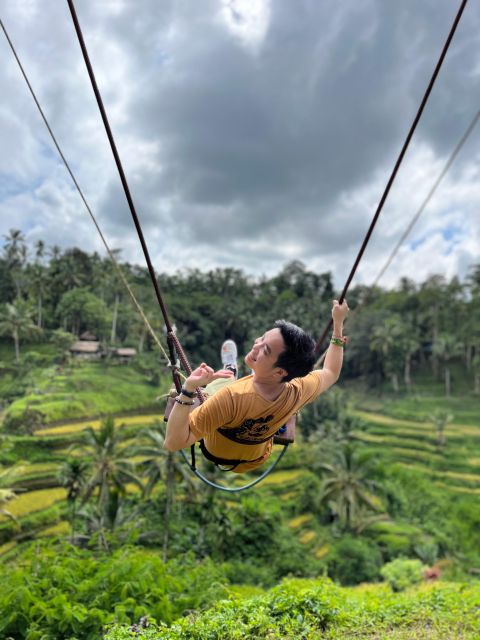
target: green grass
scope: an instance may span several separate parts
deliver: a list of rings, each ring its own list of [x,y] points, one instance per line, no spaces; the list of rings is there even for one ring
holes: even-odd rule
[[[474,424],[478,424],[479,414],[478,408],[480,401],[479,397],[471,394],[463,396],[453,396],[449,398],[442,396],[418,396],[413,398],[405,397],[400,400],[389,400],[385,406],[385,412],[389,415],[400,419],[419,420],[429,420],[432,413],[437,409],[448,411],[454,415],[454,421],[458,423]]]
[[[59,421],[124,412],[144,408],[161,408],[158,398],[168,390],[170,384],[166,376],[159,387],[150,384],[147,378],[132,367],[122,367],[100,363],[76,363],[72,367],[52,367],[44,369],[39,373],[27,394],[23,397],[13,401],[6,411],[5,418],[21,416],[28,408],[41,413],[45,424]]]
[[[46,356],[54,357],[58,353],[58,349],[51,343],[47,342],[21,341],[20,346],[21,358],[30,352],[37,353]],[[0,341],[0,361],[11,366],[15,361],[15,352],[13,340],[2,338]]]
[[[45,411],[49,422],[65,421],[36,432],[35,436],[10,437],[13,448],[3,463],[13,460],[27,460],[27,465],[21,477],[30,490],[51,485],[55,470],[71,453],[68,448],[79,440],[81,431],[90,426],[98,429],[100,420],[85,419],[85,415],[111,414],[119,410],[130,411],[137,406],[146,407],[160,392],[132,367],[109,366],[102,363],[83,363],[62,369],[54,367],[45,368],[35,381],[35,386],[26,397],[13,403],[10,411],[20,411],[27,406]],[[366,431],[357,434],[364,442],[365,449],[393,468],[394,463],[431,479],[433,484],[454,495],[476,496],[479,485],[478,469],[476,451],[480,450],[480,415],[472,416],[472,399],[467,397],[461,422],[456,420],[446,428],[447,444],[443,450],[437,449],[435,431],[431,423],[420,420],[412,408],[414,404],[426,399],[388,398],[382,404],[377,400],[374,408],[383,408],[385,412],[355,411],[366,423]],[[302,511],[303,485],[310,472],[303,464],[304,457],[302,445],[297,445],[288,452],[278,469],[252,491],[258,495],[270,495],[281,500],[287,522],[297,515],[306,515]],[[123,424],[129,429],[137,444],[136,432],[158,420],[161,415],[126,415],[115,419],[117,427]],[[237,476],[229,474],[219,478],[232,486],[244,484],[255,476]],[[313,534],[315,527],[313,523],[294,531],[300,536]],[[405,419],[394,416],[390,408],[397,405],[398,413],[408,415]],[[36,494],[32,491],[22,495],[22,501],[32,500]],[[26,521],[35,511],[25,510],[21,517]],[[381,534],[398,536],[400,532],[389,529]],[[41,505],[40,511],[47,511],[51,508],[47,505]],[[170,387],[166,378],[161,386]],[[437,393],[435,400],[442,398]],[[373,408],[364,404],[363,408]]]
[[[79,433],[89,427],[97,430],[101,427],[102,420],[86,420],[84,421],[64,424],[37,430],[35,431],[36,436],[50,436]],[[118,419],[118,425],[134,426],[141,428],[151,426],[157,422],[163,420],[163,414],[154,414],[131,416],[124,416]]]
[[[56,488],[32,491],[20,494],[8,504],[8,511],[17,518],[32,514],[34,512],[41,511],[64,499],[67,491],[63,488]],[[7,517],[0,515],[0,523],[5,522]]]
[[[19,525],[10,520],[2,520],[0,523],[0,544],[6,543],[16,536],[21,536],[34,537],[36,532],[47,526],[57,523],[62,518],[62,510],[66,503],[63,501],[53,503],[51,506],[41,510],[31,512],[24,516],[19,518]]]

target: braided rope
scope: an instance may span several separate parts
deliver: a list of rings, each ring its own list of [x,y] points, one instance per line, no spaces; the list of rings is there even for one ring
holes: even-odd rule
[[[173,330],[168,332],[167,336],[168,340],[172,342],[174,346],[180,361],[184,369],[189,376],[192,372],[192,368],[187,357],[179,340]],[[201,388],[196,389],[200,403],[202,403],[206,400]]]

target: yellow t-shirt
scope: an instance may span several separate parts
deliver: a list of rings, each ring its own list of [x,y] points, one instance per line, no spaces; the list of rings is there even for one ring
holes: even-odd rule
[[[189,425],[192,432],[199,438],[203,438],[207,450],[216,457],[228,460],[243,460],[248,461],[237,466],[234,471],[239,473],[253,469],[264,463],[271,453],[273,436],[288,420],[296,412],[306,404],[311,402],[322,393],[322,372],[317,370],[304,377],[294,379],[286,383],[279,397],[274,401],[266,400],[255,389],[252,375],[242,378],[227,386],[223,387],[190,414]]]

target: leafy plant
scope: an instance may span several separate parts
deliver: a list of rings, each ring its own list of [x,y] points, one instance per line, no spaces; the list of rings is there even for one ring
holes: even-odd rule
[[[362,582],[368,582],[377,581],[380,576],[380,568],[382,565],[382,557],[379,549],[375,544],[362,539],[349,536],[344,536],[334,545],[333,549],[328,558],[328,572],[331,577],[344,585],[349,585],[358,584]]]
[[[382,576],[388,583],[394,591],[401,591],[415,584],[421,582],[426,567],[418,560],[401,558],[397,558],[383,566],[380,572]]]

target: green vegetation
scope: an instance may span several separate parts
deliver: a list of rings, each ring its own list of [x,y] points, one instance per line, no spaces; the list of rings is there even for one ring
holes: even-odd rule
[[[112,621],[127,622],[148,614],[160,621],[171,622],[186,611],[202,607],[228,594],[222,584],[224,573],[211,562],[193,563],[185,559],[181,565],[173,560],[165,565],[154,551],[127,548],[116,551],[112,555],[95,557],[89,552],[70,546],[38,543],[22,556],[22,563],[12,569],[3,577],[0,599],[0,637],[32,638],[39,637],[56,640],[60,637],[80,637],[93,640],[100,637],[104,625]]]
[[[425,639],[436,640],[475,639],[480,631],[477,609],[480,602],[479,588],[456,584],[442,585],[412,591],[399,595],[384,587],[372,587],[354,590],[341,589],[326,581],[308,581],[288,580],[264,595],[242,600],[223,601],[198,616],[191,616],[176,622],[171,628],[161,625],[143,630],[136,626],[135,636],[127,627],[115,627],[106,636],[106,640],[121,640],[134,637],[151,640],[225,640],[296,640],[300,638],[311,640],[318,638],[348,640],[355,638]]]
[[[159,410],[162,406],[157,402],[157,398],[166,393],[169,387],[165,378],[162,387],[150,384],[147,377],[134,368],[90,363],[77,363],[73,366],[49,369],[38,372],[29,389],[23,397],[12,402],[5,413],[4,422],[6,430],[18,432],[18,423],[22,424],[25,413],[34,411],[38,415],[36,427],[57,421],[123,412],[140,408],[150,408]]]
[[[359,588],[341,588],[326,579],[308,580],[289,579],[265,593],[253,588],[239,589],[228,580],[229,565],[215,563],[208,559],[199,563],[190,556],[164,563],[156,551],[125,546],[109,554],[96,554],[64,544],[37,542],[34,548],[22,554],[22,562],[2,579],[0,631],[3,637],[41,637],[47,640],[56,640],[60,637],[79,637],[91,640],[99,638],[105,625],[114,625],[106,635],[107,640],[117,640],[130,637],[173,640],[210,638],[219,640],[252,639],[317,638],[319,633],[326,638],[381,638],[474,639],[480,631],[478,612],[480,593],[479,584],[439,583],[395,593],[386,585],[365,585]],[[128,628],[145,616],[151,626],[144,630],[138,625],[134,636]],[[196,610],[203,610],[202,614],[191,614]]]
[[[479,447],[480,267],[475,267],[465,283],[433,277],[419,286],[403,280],[395,291],[357,287],[349,293],[349,305],[361,307],[351,318],[342,383],[300,414],[297,439],[275,472],[248,494],[225,495],[210,490],[193,478],[181,458],[163,449],[162,398],[170,387],[169,371],[114,283],[109,262],[74,249],[45,258],[44,247],[28,262],[21,234],[12,232],[0,261],[5,278],[0,287],[0,395],[2,427],[0,442],[0,630],[2,638],[101,638],[102,626],[113,624],[109,638],[131,637],[128,627],[146,615],[153,623],[148,629],[138,628],[138,638],[327,638],[475,638],[479,631],[474,609],[478,604],[480,562],[478,498],[480,494]],[[257,333],[278,317],[286,317],[316,332],[333,296],[330,274],[314,274],[295,261],[274,277],[254,282],[232,269],[161,276],[169,306],[191,360],[218,364],[218,344],[232,336],[243,351]],[[121,366],[109,357],[96,361],[78,361],[67,353],[70,345],[84,330],[95,331],[106,353],[115,346],[135,346],[139,353],[135,361]],[[156,318],[146,272],[128,264],[123,266],[150,318]],[[245,478],[223,474],[202,460],[202,469],[216,481],[243,484]],[[435,585],[425,584],[425,576],[443,580]]]

